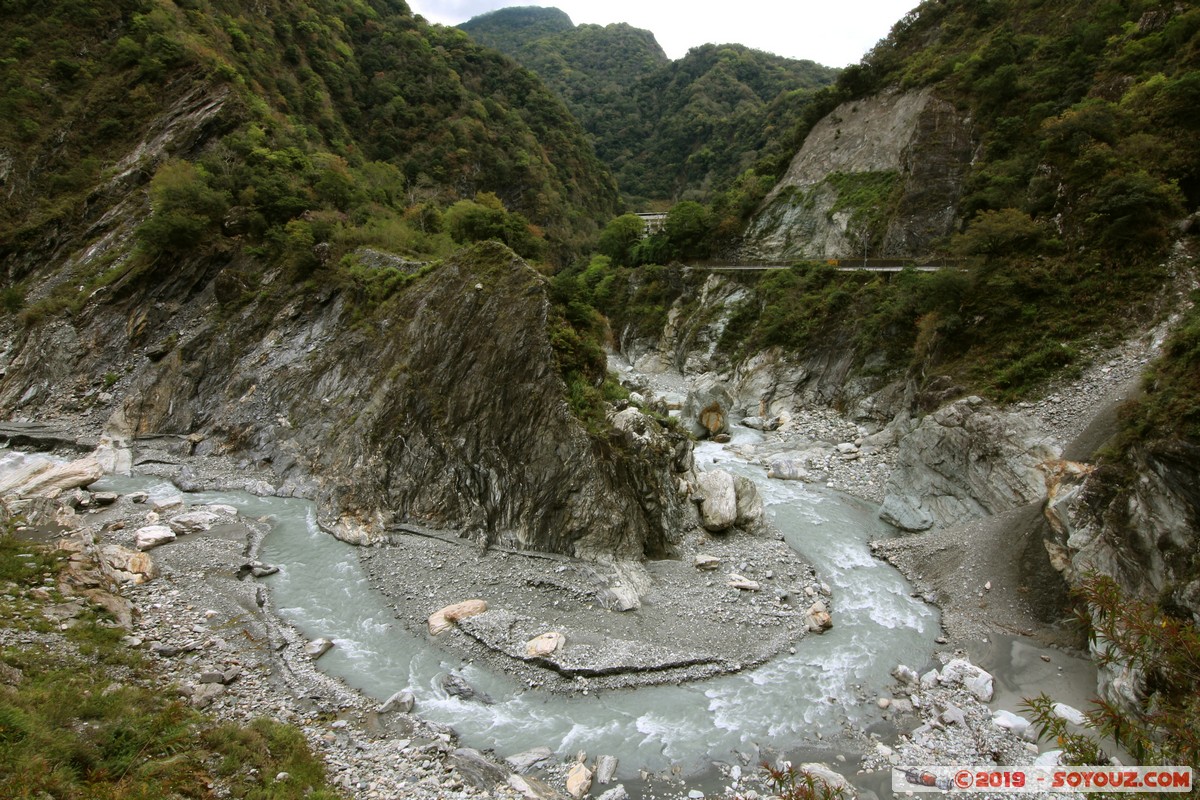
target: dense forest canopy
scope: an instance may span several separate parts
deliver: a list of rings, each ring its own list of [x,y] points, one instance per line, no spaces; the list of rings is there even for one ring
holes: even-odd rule
[[[538,74],[565,102],[594,140],[598,155],[616,174],[622,193],[636,206],[651,200],[706,199],[745,170],[757,166],[759,173],[779,174],[797,145],[792,135],[800,113],[812,92],[829,84],[838,72],[811,62],[788,59],[737,45],[702,45],[675,62],[667,58],[651,33],[625,24],[576,26],[558,9],[523,7],[502,9],[475,18],[459,26],[480,43],[504,51]]]
[[[277,0],[248,6],[223,0],[71,0],[50,5],[14,0],[5,4],[7,34],[0,43],[0,154],[5,190],[0,198],[0,240],[8,253],[56,219],[69,225],[94,189],[112,179],[116,162],[199,96],[223,105],[216,144],[205,134],[203,150],[173,154],[189,163],[155,176],[155,164],[123,164],[122,187],[155,178],[151,195],[160,218],[144,237],[167,249],[192,246],[219,231],[279,253],[342,236],[358,240],[376,239],[416,255],[442,250],[440,214],[454,203],[488,193],[511,215],[505,240],[533,257],[576,250],[616,208],[615,184],[566,108],[535,76],[452,28],[427,25],[395,0]]]

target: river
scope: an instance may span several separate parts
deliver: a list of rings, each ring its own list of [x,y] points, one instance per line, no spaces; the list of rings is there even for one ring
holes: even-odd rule
[[[757,761],[763,749],[785,752],[812,750],[848,728],[867,728],[881,716],[874,698],[891,684],[890,670],[900,662],[921,669],[929,663],[939,629],[938,612],[910,594],[910,586],[894,568],[872,556],[867,542],[894,532],[877,519],[874,507],[846,495],[794,482],[767,480],[762,468],[742,462],[717,445],[699,445],[697,462],[746,475],[756,481],[772,523],[833,589],[834,628],[822,635],[804,637],[794,648],[755,668],[706,681],[569,696],[528,689],[505,676],[460,659],[424,637],[410,634],[394,616],[384,597],[368,585],[355,548],[319,529],[311,502],[224,491],[186,496],[190,503],[227,503],[249,516],[273,518],[274,526],[262,544],[260,559],[281,567],[279,573],[266,579],[278,614],[309,637],[329,637],[337,646],[320,660],[321,669],[381,701],[406,686],[415,693],[417,712],[427,719],[452,726],[465,744],[506,756],[544,745],[566,758],[578,751],[618,756],[621,777],[680,768],[686,773],[702,773],[715,762]],[[438,678],[451,670],[497,700],[492,706],[447,695]],[[178,489],[164,481],[110,477],[95,487],[129,492],[138,487],[155,495],[178,494]]]

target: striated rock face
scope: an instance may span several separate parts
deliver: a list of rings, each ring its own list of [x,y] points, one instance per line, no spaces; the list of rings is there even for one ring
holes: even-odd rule
[[[1070,462],[1060,462],[1046,480],[1048,498],[1044,511],[1052,533],[1046,544],[1052,564],[1073,585],[1091,571],[1111,576],[1130,596],[1163,601],[1190,614],[1200,625],[1200,567],[1194,555],[1200,550],[1200,448],[1178,440],[1133,450],[1129,473]]]
[[[72,338],[104,344],[80,349],[70,372],[101,375],[115,363],[129,363],[131,376],[120,383],[125,396],[108,425],[125,439],[173,433],[198,455],[236,453],[276,471],[276,493],[317,499],[328,524],[349,541],[368,542],[383,535],[388,525],[409,521],[460,530],[480,542],[602,560],[636,559],[669,552],[672,537],[695,515],[677,486],[674,464],[688,467],[687,441],[679,434],[658,430],[652,420],[626,421],[631,430],[610,436],[591,435],[571,413],[551,340],[551,310],[543,277],[501,245],[485,244],[451,258],[367,315],[332,287],[309,295],[263,292],[222,299],[220,288],[233,266],[212,275],[212,265],[186,265],[122,303],[96,306],[74,324]],[[12,414],[30,386],[44,386],[33,356],[45,343],[36,327],[19,343],[0,386],[0,411]]]
[[[1125,470],[1060,461],[1047,478],[1047,501],[1043,509],[1051,531],[1044,543],[1052,564],[1072,586],[1093,572],[1113,578],[1128,597],[1158,602],[1172,613],[1200,623],[1200,565],[1195,558],[1200,549],[1200,447],[1180,441],[1166,441],[1133,450]],[[1117,661],[1102,668],[1098,674],[1099,693],[1109,702],[1134,714],[1143,711],[1145,676]],[[1103,641],[1092,641],[1093,650],[1104,647]]]
[[[1024,418],[995,409],[977,397],[969,397],[946,406],[923,418],[918,426],[900,441],[896,470],[890,478],[881,514],[887,522],[907,530],[922,530],[936,525],[946,526],[1012,509],[1043,498],[1045,490],[1043,463],[1058,458],[1058,450]]]
[[[782,180],[769,195],[748,230],[743,249],[745,258],[773,259],[862,257],[864,251],[892,257],[923,254],[933,241],[952,232],[963,183],[974,147],[969,121],[929,89],[917,91],[887,93],[841,105],[814,127]]]
[[[689,277],[696,289],[695,296],[689,291],[673,303],[663,330],[650,340],[639,340],[626,330],[620,338],[620,349],[639,372],[652,374],[674,369],[687,374],[702,374],[724,365],[724,360],[718,350],[718,344],[739,303],[750,295],[746,289],[720,275],[710,273],[701,283],[698,277]]]

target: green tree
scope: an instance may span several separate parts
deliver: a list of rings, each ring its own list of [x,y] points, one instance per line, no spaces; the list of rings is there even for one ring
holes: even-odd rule
[[[229,205],[228,196],[208,186],[207,175],[201,167],[183,160],[169,160],[160,167],[151,181],[149,191],[152,215],[137,228],[138,240],[152,253],[181,253],[199,244],[204,236],[218,227]]]
[[[491,240],[501,241],[523,257],[533,259],[540,258],[544,253],[543,238],[539,229],[529,223],[528,219],[519,213],[509,213],[496,195],[488,192],[477,193],[474,200],[461,200],[455,203],[445,212],[444,221],[446,229],[454,240],[461,244]]]
[[[965,232],[954,237],[952,249],[963,255],[980,256],[989,261],[1004,256],[1027,251],[1042,238],[1042,227],[1022,211],[1014,208],[1005,208],[998,210],[982,211],[972,220]]]
[[[711,226],[710,212],[706,206],[694,201],[683,201],[672,207],[665,220],[663,232],[668,243],[673,257],[683,259],[703,258],[709,254],[709,245]]]
[[[618,265],[623,266],[631,265],[635,256],[635,249],[645,233],[645,223],[637,214],[628,213],[615,218],[608,223],[600,234],[597,249]]]
[[[1116,175],[1106,178],[1088,198],[1084,206],[1087,226],[1098,235],[1099,243],[1116,251],[1123,251],[1136,248],[1158,248],[1166,241],[1170,221],[1182,215],[1182,197],[1177,187],[1142,170],[1131,174]]]
[[[504,241],[506,213],[502,207],[498,208],[480,202],[464,199],[455,203],[446,210],[444,217],[446,228],[455,241],[463,244],[494,239]]]

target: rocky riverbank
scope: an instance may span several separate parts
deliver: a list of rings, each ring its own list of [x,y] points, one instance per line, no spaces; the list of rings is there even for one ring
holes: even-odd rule
[[[468,659],[477,659],[533,688],[574,693],[697,679],[740,670],[763,661],[796,642],[810,630],[810,612],[817,603],[827,610],[835,605],[807,563],[772,534],[690,532],[671,558],[638,564],[597,564],[533,553],[492,549],[484,551],[463,540],[427,531],[394,532],[394,545],[365,549],[359,555],[373,586],[387,597],[398,619],[415,634],[426,635],[426,619],[440,608],[470,599],[482,599],[486,611],[461,620],[438,636],[440,644]],[[554,635],[551,648],[539,649],[534,640]]]
[[[78,488],[59,492],[58,498],[6,499],[6,506],[28,522],[17,533],[72,553],[73,569],[111,590],[90,600],[121,611],[114,621],[127,629],[122,642],[157,666],[163,692],[175,693],[193,706],[221,720],[244,722],[262,716],[295,725],[328,767],[331,783],[358,800],[405,797],[427,800],[491,797],[519,798],[527,795],[506,784],[510,771],[473,751],[460,748],[452,731],[399,710],[381,711],[380,704],[320,672],[305,638],[275,615],[269,591],[254,578],[256,545],[269,528],[269,521],[242,517],[232,506],[186,505],[184,495],[149,500],[144,493],[91,493]],[[85,591],[65,583],[59,588],[66,601],[43,611],[66,626],[84,607]],[[0,630],[2,643],[67,647],[57,636]],[[173,540],[150,548],[152,534]],[[484,763],[493,771],[480,774]]]
[[[6,507],[22,518],[22,535],[37,537],[71,552],[112,589],[105,602],[122,612],[126,646],[143,654],[163,676],[162,687],[220,719],[244,721],[263,715],[296,725],[328,765],[333,783],[354,798],[560,797],[573,767],[551,754],[526,775],[522,758],[511,764],[460,746],[452,729],[423,721],[402,694],[384,705],[323,674],[315,665],[324,650],[278,618],[266,578],[274,568],[256,561],[258,544],[269,529],[269,520],[245,517],[230,505],[197,504],[180,490],[237,490],[271,496],[270,475],[227,459],[184,457],[168,438],[134,447],[129,459],[142,474],[162,478],[155,491],[85,491],[99,473],[93,458],[10,457],[3,463],[21,474],[5,483]],[[809,623],[805,609],[830,605],[828,592],[795,554],[760,525],[746,531],[690,533],[676,559],[648,567],[645,577],[630,574],[631,565],[607,567],[551,556],[480,550],[466,542],[426,534],[395,532],[403,547],[361,548],[364,564],[394,587],[406,575],[413,615],[403,620],[419,627],[440,599],[492,590],[493,613],[459,623],[442,642],[465,657],[495,657],[497,666],[544,688],[584,693],[619,686],[697,678],[760,661],[799,638]],[[525,655],[526,637],[550,622],[565,631],[570,655],[557,670]],[[644,776],[633,796],[684,797],[688,790],[676,775]],[[613,591],[615,574],[640,582],[640,612],[635,616],[605,605],[623,600]],[[604,769],[591,796],[622,797]],[[26,430],[29,443],[70,438],[63,431]],[[689,644],[704,655],[698,664],[677,664]],[[593,753],[589,769],[612,767]]]
[[[772,533],[752,525],[715,533],[696,528],[678,542],[673,558],[641,565],[584,563],[556,556],[512,552],[409,525],[392,529],[388,543],[359,551],[368,576],[389,596],[402,623],[416,632],[440,606],[482,595],[492,610],[453,626],[440,643],[463,657],[485,661],[531,687],[582,693],[655,682],[687,680],[743,668],[780,651],[810,626],[813,605],[836,606],[810,568]],[[402,698],[382,712],[380,705],[319,672],[302,636],[274,616],[270,594],[247,570],[267,524],[218,508],[201,510],[204,530],[183,534],[149,552],[159,574],[116,592],[130,604],[127,643],[163,665],[164,691],[176,691],[221,718],[242,720],[264,714],[296,724],[330,766],[335,783],[355,798],[553,797],[565,790],[571,764],[550,759],[536,776],[517,776],[514,767],[457,745],[453,732],[406,712]],[[913,580],[917,591],[944,608],[945,654],[999,630],[1025,634],[1048,629],[1020,581],[992,568],[1012,561],[1003,534],[1013,517],[1002,515],[959,527],[884,541],[877,548]],[[827,410],[801,410],[751,427],[730,419],[725,452],[782,477],[815,482],[879,503],[896,462],[895,442]],[[889,721],[905,732],[897,743],[872,745],[854,782],[869,797],[872,770],[896,763],[934,763],[948,752],[973,757],[1003,751],[1008,764],[1035,757],[1027,742],[987,743],[1012,729],[978,731],[943,719],[949,703],[963,710],[965,719],[991,720],[963,697],[941,697],[922,685],[887,697]],[[78,492],[15,504],[39,530],[64,532],[80,553],[138,552],[138,531],[152,526],[179,527],[186,508],[151,507],[125,495],[104,506],[96,495]],[[1080,378],[1027,407],[1012,409],[1054,429],[1064,448],[1097,431],[1097,420],[1124,396],[1154,347],[1151,337],[1100,357]],[[190,456],[195,443],[157,436],[137,443],[128,462],[138,471],[167,477],[184,490],[239,489],[266,496],[276,492],[272,474],[226,458]],[[27,426],[4,431],[9,438],[58,448],[77,440],[84,451],[98,444],[72,430]],[[748,797],[767,790],[750,768],[723,771],[721,794]],[[559,633],[568,646],[540,655],[526,649],[546,633]],[[685,796],[690,790],[677,782],[673,788],[639,787],[643,796]],[[971,550],[971,543],[991,544],[994,561]],[[646,399],[670,405],[676,386]],[[979,753],[962,749],[969,742],[984,743]],[[624,605],[640,606],[635,615],[619,609]]]
[[[1032,502],[1018,503],[1000,513],[875,543],[875,552],[899,568],[923,596],[943,608],[943,624],[952,643],[968,649],[995,631],[1033,637],[1047,644],[1081,648],[1086,646],[1069,610],[1064,579],[1051,567],[1044,542],[1047,533],[1043,510],[1044,490]],[[1076,376],[1051,385],[1040,399],[1016,404],[1007,410],[1027,422],[1043,441],[1059,451],[1065,459],[1089,459],[1116,431],[1118,406],[1138,393],[1141,374],[1158,351],[1165,328],[1160,327],[1110,349],[1091,353],[1091,363]],[[1049,481],[1053,466],[1038,467]]]
[[[757,397],[734,397],[715,374],[685,377],[669,369],[643,373],[615,355],[609,365],[648,401],[685,418],[697,408],[715,403],[726,410],[718,440],[730,455],[763,467],[767,475],[823,485],[875,503],[892,502],[923,489],[931,493],[932,513],[913,524],[931,528],[925,532],[877,542],[876,553],[899,568],[923,597],[941,607],[950,644],[966,647],[995,630],[1021,635],[1035,635],[1048,644],[1079,645],[1078,635],[1064,617],[1065,584],[1050,568],[1040,537],[1045,458],[1087,459],[1114,433],[1118,406],[1138,393],[1140,376],[1157,353],[1167,328],[1164,324],[1113,347],[1086,352],[1084,368],[1046,387],[1041,397],[1000,409],[970,397],[945,408],[923,423],[897,418],[888,427],[868,420],[858,424],[828,408],[799,406],[765,417],[737,411],[763,407]],[[924,514],[921,497],[913,494],[909,518]],[[1012,442],[998,452],[991,436],[1010,436]],[[963,469],[979,472],[974,476],[953,472],[965,458]],[[904,445],[904,438],[915,430],[920,434]]]

